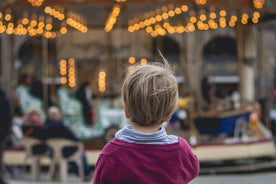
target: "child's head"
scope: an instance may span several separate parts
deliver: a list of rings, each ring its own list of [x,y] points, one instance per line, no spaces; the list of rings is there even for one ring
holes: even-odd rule
[[[178,96],[178,85],[176,79],[173,75],[173,72],[170,70],[169,65],[164,58],[164,64],[159,63],[155,63],[144,65],[139,65],[135,66],[133,70],[128,72],[122,88],[122,96],[125,107],[126,114],[130,119],[132,123],[135,123],[141,126],[151,126],[156,124],[160,124],[169,119],[175,110],[177,102]]]

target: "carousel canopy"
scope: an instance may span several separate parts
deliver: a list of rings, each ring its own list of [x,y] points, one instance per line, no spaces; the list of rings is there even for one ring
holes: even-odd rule
[[[84,0],[1,0],[0,5],[0,33],[16,34],[43,35],[47,37],[54,37],[58,34],[65,34],[68,29],[75,29],[85,33],[90,29],[99,28],[109,32],[114,28],[119,27],[128,29],[129,32],[134,32],[139,30],[143,30],[154,36],[177,33],[190,32],[197,30],[207,30],[228,27],[233,27],[239,24],[257,24],[261,22],[276,18],[276,0],[179,0]]]

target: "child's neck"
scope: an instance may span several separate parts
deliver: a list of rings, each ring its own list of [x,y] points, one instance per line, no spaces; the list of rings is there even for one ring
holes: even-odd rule
[[[162,126],[162,124],[158,124],[153,126],[146,127],[148,126],[141,126],[135,123],[132,123],[131,126],[133,130],[144,133],[153,133],[159,130],[160,130],[160,129]]]

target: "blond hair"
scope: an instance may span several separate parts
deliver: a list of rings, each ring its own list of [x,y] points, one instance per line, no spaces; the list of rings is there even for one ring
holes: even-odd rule
[[[130,117],[130,121],[137,124],[141,126],[151,126],[151,125],[163,123],[166,119],[172,115],[175,110],[177,102],[178,96],[178,85],[176,79],[173,75],[173,73],[169,66],[168,62],[163,58],[163,63],[152,63],[145,65],[138,65],[134,66],[133,70],[128,72],[122,87],[122,97],[125,107],[125,111]]]

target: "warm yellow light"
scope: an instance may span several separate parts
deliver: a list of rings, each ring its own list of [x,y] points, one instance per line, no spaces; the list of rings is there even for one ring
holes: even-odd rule
[[[31,24],[30,22],[31,26],[35,27],[37,25],[37,21],[35,20],[31,20]]]
[[[186,30],[190,32],[196,31],[195,30],[195,28],[194,24],[190,23],[187,24],[187,29]]]
[[[215,12],[211,12],[209,15],[209,16],[211,19],[215,19],[217,16]]]
[[[75,60],[72,58],[71,57],[68,61],[69,65],[74,65],[75,64]]]
[[[242,15],[242,19],[248,19],[249,17],[250,16],[246,13],[243,13]]]
[[[60,30],[61,35],[62,34],[66,34],[67,32],[67,28],[65,27],[61,27]]]
[[[191,23],[195,23],[197,20],[198,19],[194,16],[192,16],[191,18],[190,16],[190,21]]]
[[[254,12],[253,15],[254,17],[259,18],[260,17],[260,13],[258,12]]]
[[[226,22],[220,22],[219,24],[221,28],[225,28],[227,26]]]
[[[136,61],[135,57],[129,57],[128,61],[130,64],[134,64]]]
[[[150,26],[147,26],[146,31],[146,32],[151,33],[153,30],[154,29]]]
[[[209,28],[209,26],[206,22],[204,25],[204,30],[208,30]]]
[[[156,22],[156,19],[152,17],[150,19],[150,23],[153,24],[157,23]],[[143,28],[142,25],[141,28]]]
[[[226,12],[225,10],[220,10],[220,16],[225,17],[227,13]]]
[[[146,58],[142,58],[140,61],[141,66],[142,65],[146,65],[148,62]]]
[[[229,21],[229,25],[230,27],[234,27],[235,26],[235,22],[233,21]]]
[[[52,29],[52,25],[48,23],[48,25],[47,23],[45,28],[47,29],[45,30],[49,30],[48,31]]]
[[[106,72],[102,71],[100,71],[98,75],[98,89],[100,92],[104,92],[106,89],[106,83],[105,79],[106,75]]]
[[[160,22],[162,20],[162,16],[160,15],[156,15],[156,17],[155,17],[157,22]]]
[[[175,12],[172,10],[171,9],[168,13],[168,16],[172,17],[175,16]]]
[[[169,15],[168,17],[168,13],[162,13],[162,18],[166,20],[167,18],[168,20]]]
[[[0,26],[0,33],[2,33],[6,31],[6,26],[4,25],[2,26]]]
[[[178,26],[176,30],[178,33],[183,33],[185,31],[185,27],[183,26]]]
[[[175,10],[175,14],[180,14],[181,12],[181,8],[177,7],[178,8],[175,8],[174,12]]]
[[[264,3],[265,5],[265,0],[253,0],[253,4],[255,8],[259,9],[263,8]]]
[[[202,21],[198,21],[197,24],[197,26],[199,30],[203,30],[204,28],[204,23]]]
[[[51,8],[48,6],[47,5],[44,9],[44,12],[48,14],[51,12]]]
[[[61,85],[62,84],[66,84],[67,82],[67,81],[66,77],[61,77],[60,80]]]
[[[28,18],[23,18],[22,20],[22,24],[25,25],[27,25],[29,22]]]
[[[252,22],[256,24],[257,23],[259,22],[259,19],[254,17],[252,18]]]
[[[202,5],[206,4],[207,0],[195,0],[196,4]]]
[[[181,8],[182,11],[184,12],[188,11],[188,6],[186,5],[182,5]]]
[[[205,21],[207,18],[205,14],[201,14],[200,16],[200,20]]]
[[[106,77],[106,72],[102,71],[99,72],[99,77],[104,78]]]
[[[10,21],[11,19],[11,14],[7,13],[5,16],[5,20],[7,21]]]
[[[236,22],[238,18],[237,17],[236,15],[232,15],[231,17],[231,21]]]
[[[65,67],[67,63],[65,59],[61,59],[60,61],[60,65],[65,65]]]

